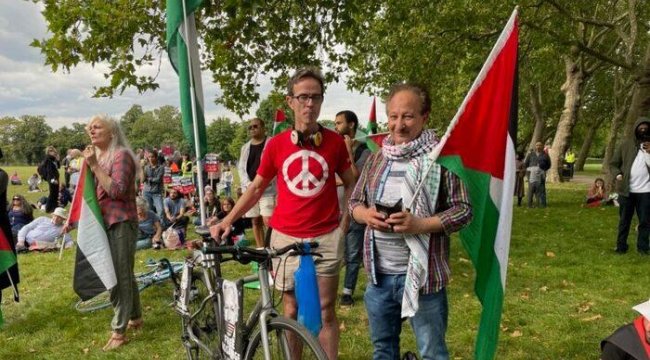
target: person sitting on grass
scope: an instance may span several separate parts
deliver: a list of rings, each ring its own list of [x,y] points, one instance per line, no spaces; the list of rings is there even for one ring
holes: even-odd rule
[[[146,249],[152,247],[152,243],[154,249],[160,249],[162,242],[161,238],[162,234],[162,228],[160,220],[156,213],[150,210],[148,203],[144,198],[138,197],[136,200],[136,207],[138,219],[138,239],[136,243],[136,250]]]
[[[22,195],[17,194],[13,196],[11,204],[8,205],[7,211],[10,222],[14,244],[17,240],[17,235],[20,229],[34,220],[33,213],[33,208]]]
[[[30,223],[22,227],[17,236],[17,244],[16,249],[19,251],[48,248],[56,248],[56,239],[62,234],[64,223],[67,218],[66,210],[58,206],[53,212],[51,218],[47,216],[43,216],[36,219]],[[64,243],[66,248],[72,245],[72,238],[67,232],[64,236]]]
[[[41,196],[37,201],[35,205],[37,209],[40,209],[41,211],[45,211],[46,205],[46,204],[48,200],[47,196]]]
[[[220,201],[221,205],[221,209],[214,218],[213,222],[208,223],[208,226],[214,225],[218,223],[223,219],[231,212],[234,207],[235,203],[234,198],[228,197],[224,198]],[[233,222],[232,226],[232,230],[228,239],[228,245],[234,245],[234,238],[241,236],[245,232],[246,226],[246,222],[245,218],[240,218]]]
[[[601,360],[633,360],[650,359],[650,300],[634,306],[633,310],[637,311],[640,315],[631,323],[623,326],[618,329],[611,335],[601,342]]]
[[[189,221],[186,211],[187,206],[184,198],[180,194],[178,190],[172,188],[169,193],[169,197],[165,198],[164,203],[164,211],[165,217],[163,220],[163,224],[165,229],[173,225],[175,229],[181,228],[185,229]]]
[[[206,221],[206,225],[216,224],[217,220],[217,215],[221,208],[219,197],[216,196],[212,187],[208,185],[209,186],[205,186],[204,204],[206,213],[205,217]],[[197,217],[194,222],[195,225],[200,225],[201,223],[200,213],[196,212]]]
[[[39,184],[41,183],[41,179],[37,173],[34,173],[27,181],[29,189],[29,192],[40,192]]]
[[[597,178],[592,185],[588,191],[586,199],[586,207],[597,207],[602,205],[605,200],[606,202],[607,196],[607,192],[605,188],[605,181],[601,178]]]
[[[72,203],[72,195],[67,187],[62,183],[61,182],[59,189],[59,194],[58,201],[59,207],[61,207],[65,208],[71,201]]]
[[[13,175],[10,177],[10,181],[11,185],[22,185],[22,182],[20,178],[17,173],[17,171],[15,171]]]

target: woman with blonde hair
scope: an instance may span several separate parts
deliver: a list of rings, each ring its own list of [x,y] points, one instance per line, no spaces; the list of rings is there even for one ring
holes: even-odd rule
[[[114,310],[114,316],[111,323],[112,335],[103,349],[107,351],[124,345],[127,341],[126,329],[141,329],[143,322],[139,294],[133,273],[138,227],[138,220],[135,201],[136,197],[135,181],[138,167],[135,156],[129,147],[125,137],[116,120],[104,115],[97,115],[92,117],[86,129],[92,143],[83,150],[83,156],[96,180],[96,194],[103,217],[118,285],[110,290],[110,297]]]
[[[70,191],[73,193],[78,183],[81,167],[82,162],[83,158],[82,153],[79,149],[70,149],[70,158],[71,158],[68,169],[68,173],[70,174]]]

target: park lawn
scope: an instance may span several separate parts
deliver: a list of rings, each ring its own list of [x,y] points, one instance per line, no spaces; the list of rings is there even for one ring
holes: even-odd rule
[[[497,359],[593,359],[599,356],[599,342],[618,327],[637,316],[630,307],[648,299],[647,271],[650,258],[638,255],[635,250],[634,230],[630,238],[631,252],[622,256],[613,253],[618,215],[617,208],[586,209],[580,206],[588,185],[571,183],[547,185],[549,207],[545,209],[515,208],[506,293]],[[0,358],[25,359],[117,358],[122,359],[184,359],[184,354],[179,337],[180,320],[170,307],[172,288],[170,284],[155,286],[141,293],[145,322],[144,329],[134,334],[130,332],[131,343],[111,354],[104,354],[101,350],[109,336],[112,313],[110,309],[87,314],[78,313],[72,308],[77,299],[72,289],[74,250],[67,250],[60,262],[55,253],[19,255],[21,275],[21,303],[14,303],[8,290],[4,291],[2,306],[5,322],[0,343]],[[473,291],[473,269],[456,235],[452,240],[451,259],[452,279],[448,289],[450,313],[447,337],[452,359],[472,359],[480,307]],[[366,277],[362,272],[355,297],[356,306],[338,311],[341,328],[340,359],[368,359],[371,353],[367,317],[363,306],[362,295]],[[137,252],[136,271],[145,271],[144,261],[149,258],[183,259],[184,251],[146,250]],[[239,276],[250,272],[250,267],[231,263],[224,265],[225,276]],[[416,349],[412,332],[405,325],[402,344],[403,351]],[[250,303],[255,300],[256,292],[248,289],[244,295]],[[23,179],[35,168],[21,168],[19,173]],[[10,195],[27,189],[23,187],[10,187]],[[39,194],[26,194],[34,202]],[[4,168],[11,174],[14,168]]]

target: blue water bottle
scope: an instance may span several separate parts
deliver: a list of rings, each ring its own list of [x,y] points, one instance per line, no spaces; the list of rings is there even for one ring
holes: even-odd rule
[[[298,307],[297,312],[298,322],[307,328],[313,335],[317,337],[322,326],[321,310],[318,285],[314,262],[311,255],[301,255],[299,267],[294,273],[295,285],[295,295]],[[307,253],[311,252],[309,243],[303,243],[304,251]]]

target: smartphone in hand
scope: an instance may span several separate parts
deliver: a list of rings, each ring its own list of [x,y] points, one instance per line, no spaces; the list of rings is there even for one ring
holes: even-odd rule
[[[403,203],[402,199],[399,199],[395,204],[391,205],[386,204],[379,202],[375,202],[375,207],[377,211],[385,215],[386,218],[390,217],[391,214],[401,212],[403,209]]]

